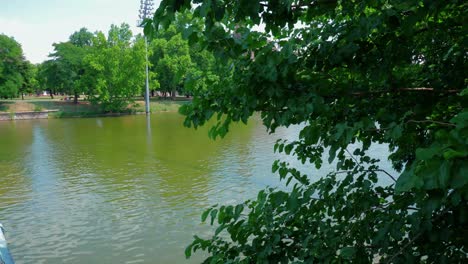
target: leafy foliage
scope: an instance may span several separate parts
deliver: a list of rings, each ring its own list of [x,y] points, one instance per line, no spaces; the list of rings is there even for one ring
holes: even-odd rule
[[[127,23],[119,26],[112,25],[107,36],[100,32],[92,33],[83,28],[72,34],[67,42],[54,44],[54,53],[50,54],[51,59],[40,65],[38,72],[39,85],[45,89],[50,91],[51,95],[57,92],[75,95],[75,104],[79,95],[84,94],[88,95],[90,101],[101,106],[104,111],[115,112],[124,111],[135,95],[138,95],[144,83],[145,47],[144,39],[140,37],[134,37]]]
[[[139,38],[133,39],[133,35],[127,24],[122,24],[120,27],[112,25],[107,38],[102,32],[98,32],[93,41],[94,46],[91,52],[84,59],[93,75],[94,89],[92,90],[90,100],[101,105],[106,111],[118,112],[124,110],[127,106],[140,91],[144,83],[145,77],[144,66],[145,68],[145,43],[143,38]]]
[[[17,41],[12,38],[2,34],[0,34],[0,98],[13,98],[17,96],[19,91],[23,86],[25,79],[25,73],[28,66],[26,60],[24,59],[23,52],[21,46]]]
[[[37,77],[38,73],[38,67],[28,61],[25,61],[23,65],[23,69],[21,71],[24,80],[22,85],[20,88],[20,92],[22,96],[23,100],[24,98],[24,94],[26,93],[30,94],[36,92],[37,92],[38,85],[38,81]]]
[[[93,44],[92,43],[93,34],[89,32],[85,27],[70,36],[69,41],[60,43],[54,43],[54,52],[49,55],[50,59],[42,64],[38,73],[39,84],[52,95],[57,92],[74,95],[74,102],[77,103],[78,96],[81,94],[89,91],[89,85],[87,82],[88,75],[86,74],[87,66],[83,59],[88,54],[89,54]]]
[[[49,91],[51,98],[57,92],[61,90],[63,85],[63,79],[62,79],[65,75],[62,74],[62,69],[56,61],[52,60],[47,60],[38,66],[37,78],[39,83],[39,87],[44,90]]]
[[[337,161],[336,170],[317,179],[316,175],[306,175],[278,160],[272,167],[287,184],[294,184],[291,192],[272,189],[261,191],[255,200],[247,201],[235,207],[230,206],[212,207],[201,216],[218,226],[212,238],[196,238],[186,251],[187,256],[200,249],[210,252],[205,263],[371,262],[376,260],[391,263],[425,262],[430,263],[460,263],[466,260],[468,252],[468,126],[465,34],[463,28],[466,5],[463,1],[304,1],[300,0],[282,1],[183,0],[179,1],[163,0],[152,21],[147,21],[144,32],[151,35],[162,26],[167,28],[176,16],[174,12],[195,8],[193,23],[185,28],[185,34],[191,42],[210,49],[220,59],[231,62],[232,74],[227,74],[208,89],[196,89],[194,103],[182,110],[187,116],[186,125],[200,126],[216,115],[218,123],[211,131],[211,136],[225,136],[231,122],[246,121],[253,113],[260,112],[265,126],[273,134],[276,128],[297,124],[304,126],[296,141],[280,141],[274,146],[277,151],[296,156],[303,163],[320,168],[324,161]],[[381,169],[369,150],[372,145],[384,143],[390,146],[389,160],[401,175],[391,175]],[[382,176],[395,179],[395,184],[382,184]],[[263,26],[265,30],[255,30],[256,26]]]
[[[160,85],[161,90],[165,93],[170,93],[174,98],[177,90],[181,94],[184,81],[186,75],[191,69],[193,67],[189,51],[189,47],[187,42],[183,40],[180,34],[176,34],[168,40],[161,38],[156,39],[151,42],[151,48],[153,53],[150,59],[154,66],[154,70],[156,73],[157,79]]]
[[[219,75],[222,75],[225,69],[219,65],[212,53],[204,49],[195,43],[189,47],[189,42],[182,37],[186,33],[188,21],[192,21],[192,13],[188,11],[176,15],[174,20],[169,27],[165,29],[161,29],[156,33],[151,35],[151,45],[150,49],[151,53],[150,60],[152,64],[152,70],[155,74],[159,86],[159,90],[166,94],[168,93],[175,97],[176,92],[180,94],[191,95],[193,89],[205,89],[213,83],[219,80]],[[203,25],[198,23],[196,28],[201,29]]]

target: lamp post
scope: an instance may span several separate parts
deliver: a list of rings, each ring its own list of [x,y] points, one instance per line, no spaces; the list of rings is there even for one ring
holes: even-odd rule
[[[154,7],[154,3],[153,0],[140,0],[140,4],[139,17],[138,26],[143,28],[142,23],[145,19],[150,18]],[[146,60],[146,80],[145,101],[145,107],[147,116],[150,112],[149,91],[149,72],[148,51],[148,41],[146,36],[145,36]]]

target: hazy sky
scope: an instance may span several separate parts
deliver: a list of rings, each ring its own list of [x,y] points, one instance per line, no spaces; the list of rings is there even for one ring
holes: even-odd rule
[[[0,33],[13,37],[22,45],[26,58],[35,64],[46,60],[48,55],[52,50],[52,43],[66,41],[71,34],[83,27],[87,28],[92,32],[99,30],[107,32],[111,24],[120,24],[125,22],[131,25],[134,34],[142,31],[136,27],[136,22],[138,18],[138,12],[140,5],[140,0],[0,0]],[[156,6],[158,6],[160,1],[156,0]]]

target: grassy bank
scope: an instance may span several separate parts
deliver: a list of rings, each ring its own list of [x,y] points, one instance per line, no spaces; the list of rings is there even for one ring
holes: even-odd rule
[[[58,110],[57,112],[52,114],[52,116],[57,118],[66,117],[86,117],[108,115],[97,106],[93,105],[86,101],[79,101],[77,105],[70,101],[66,101],[61,98],[40,97],[36,98],[32,98],[25,98],[25,100],[0,100],[0,112],[12,113],[27,112],[37,112],[51,110]],[[182,98],[174,101],[170,100],[164,100],[153,98],[150,102],[150,108],[152,113],[163,112],[177,112],[181,105],[188,103],[189,101]],[[115,114],[145,113],[145,102],[142,100],[137,100],[132,104],[129,107],[121,113],[112,113]]]
[[[181,100],[181,99],[173,101],[171,100],[151,99],[150,102],[150,110],[152,113],[163,112],[177,112],[181,106],[189,102],[189,101],[185,100]],[[137,101],[136,101],[134,105],[129,108],[136,112],[145,112],[145,102],[141,100]]]

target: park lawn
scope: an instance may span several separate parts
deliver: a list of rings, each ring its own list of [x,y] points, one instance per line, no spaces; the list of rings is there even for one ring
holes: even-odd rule
[[[153,97],[150,101],[150,110],[152,113],[163,112],[178,112],[178,111],[181,106],[191,101],[187,100],[171,100],[153,99]],[[137,112],[145,112],[145,102],[142,100],[137,100],[131,107],[131,109]]]

